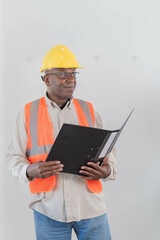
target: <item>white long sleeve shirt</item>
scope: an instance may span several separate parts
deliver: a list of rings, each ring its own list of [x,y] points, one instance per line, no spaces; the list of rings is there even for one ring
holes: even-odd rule
[[[35,210],[53,219],[58,221],[65,222],[80,221],[82,219],[86,219],[99,216],[106,212],[106,208],[105,197],[103,193],[99,193],[95,194],[90,192],[87,187],[86,181],[79,176],[71,174],[64,173],[60,173],[57,177],[56,185],[52,191],[45,193],[31,194],[30,208]],[[26,176],[26,170],[30,163],[26,157],[27,141],[27,137],[25,119],[24,108],[18,115],[14,132],[13,136],[6,155],[6,159],[13,176],[18,178],[21,182],[28,183],[29,182]],[[75,109],[72,100],[68,102],[65,107],[61,110],[56,103],[52,101],[46,96],[46,101],[49,114],[51,122],[53,126],[53,136],[55,140],[64,122],[65,123],[75,124],[79,125],[79,123]],[[116,172],[115,163],[115,149],[109,154],[109,163],[111,167],[111,175],[102,181],[111,180],[115,179]],[[96,110],[95,113],[95,128],[103,128],[102,120],[100,116]]]

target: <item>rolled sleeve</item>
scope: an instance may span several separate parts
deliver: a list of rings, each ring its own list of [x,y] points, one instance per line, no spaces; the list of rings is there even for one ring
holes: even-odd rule
[[[13,134],[13,136],[9,145],[6,155],[6,159],[8,166],[8,167],[11,172],[13,177],[17,178],[23,183],[28,183],[29,181],[26,174],[26,170],[30,163],[26,157],[27,141],[27,136],[25,124],[25,121],[24,108],[18,115],[15,126]]]
[[[21,163],[17,164],[17,167],[16,165],[12,167],[11,172],[12,172],[12,176],[15,177],[19,179],[21,183],[28,183],[29,181],[26,174],[26,170],[29,165],[30,164],[26,164]]]
[[[111,152],[108,156],[109,158],[108,163],[110,164],[111,172],[109,176],[106,178],[101,180],[104,182],[108,181],[109,180],[115,180],[116,178],[116,150],[114,147]],[[103,121],[100,115],[96,109],[95,112],[95,126],[96,128],[100,128],[102,129],[104,128]]]
[[[109,157],[108,162],[110,165],[111,171],[110,175],[106,178],[102,179],[103,182],[105,182],[109,180],[115,180],[116,178],[116,151],[114,147],[113,150],[111,152],[108,156]]]

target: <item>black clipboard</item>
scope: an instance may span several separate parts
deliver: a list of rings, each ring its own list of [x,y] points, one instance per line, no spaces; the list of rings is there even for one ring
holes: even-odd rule
[[[51,161],[58,160],[64,165],[63,172],[72,174],[81,175],[79,172],[81,166],[85,166],[90,161],[95,162],[100,161],[102,164],[103,159],[111,152],[119,136],[131,115],[134,109],[133,109],[120,129],[116,130],[107,130],[88,127],[70,124],[63,124],[63,125],[50,151],[46,161]]]

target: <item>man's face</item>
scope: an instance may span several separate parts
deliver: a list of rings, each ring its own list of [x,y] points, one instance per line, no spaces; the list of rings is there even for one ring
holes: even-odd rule
[[[44,77],[44,80],[47,86],[48,92],[49,97],[55,97],[59,99],[67,99],[72,97],[74,90],[76,86],[76,78],[70,74],[69,76],[65,73],[75,73],[75,68],[59,68],[55,69],[47,70]]]

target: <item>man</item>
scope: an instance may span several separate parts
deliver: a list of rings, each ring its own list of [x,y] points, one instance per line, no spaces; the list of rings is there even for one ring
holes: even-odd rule
[[[97,163],[89,162],[87,166],[82,166],[80,170],[86,176],[79,176],[71,174],[63,173],[63,165],[58,158],[57,161],[45,162],[49,151],[63,124],[68,123],[86,126],[93,126],[97,128],[103,128],[102,120],[97,111],[94,111],[92,104],[73,98],[73,93],[76,86],[76,79],[78,75],[77,69],[80,68],[75,56],[68,48],[62,45],[58,45],[51,49],[44,57],[41,70],[47,89],[46,95],[42,98],[25,105],[25,107],[18,115],[16,127],[14,135],[8,151],[7,158],[12,174],[17,177],[23,182],[29,182],[32,200],[29,207],[34,210],[34,215],[37,240],[47,240],[56,239],[67,240],[71,239],[71,232],[73,227],[79,240],[86,240],[90,239],[101,240],[107,240],[111,239],[108,221],[106,211],[105,200],[100,179],[104,181],[115,179],[116,170],[115,169],[115,151],[114,149],[108,157],[103,160],[102,167]],[[91,121],[87,121],[90,117]]]

